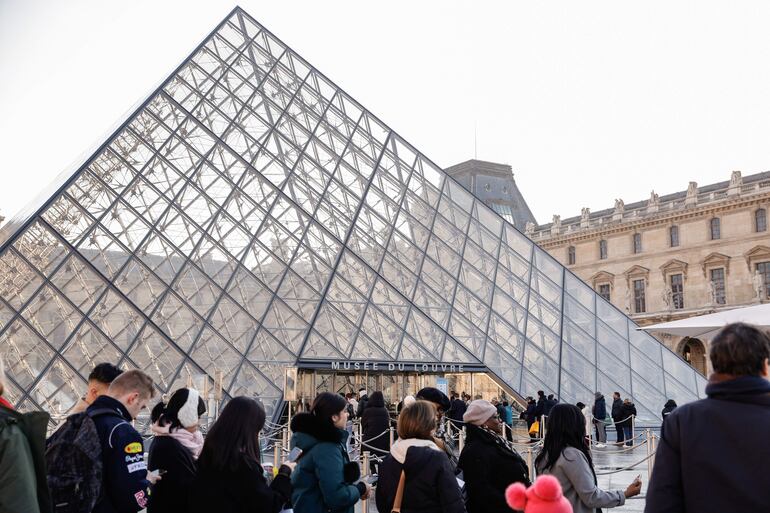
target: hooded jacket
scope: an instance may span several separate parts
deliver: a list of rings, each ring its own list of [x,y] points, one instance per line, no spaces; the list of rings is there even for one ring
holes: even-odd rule
[[[363,483],[354,485],[360,475],[360,470],[356,463],[351,463],[345,447],[348,433],[320,420],[312,413],[300,413],[293,417],[291,424],[292,435],[291,446],[300,448],[303,452],[291,477],[293,488],[292,497],[293,509],[298,513],[351,513],[366,487]]]
[[[621,409],[623,405],[623,399],[617,398],[613,400],[611,411],[611,416],[614,422],[618,422],[622,421],[624,417],[621,414]]]
[[[595,422],[604,421],[607,416],[606,405],[605,399],[603,395],[597,392],[592,413]]]
[[[663,409],[661,413],[662,418],[665,418],[669,414],[675,409],[677,408],[677,405],[675,401],[669,399],[665,404]]]
[[[51,503],[46,478],[44,453],[46,430],[50,416],[43,412],[20,413],[5,407],[0,407],[0,510],[4,513],[51,513]]]
[[[430,440],[408,439],[399,439],[393,445],[389,454],[380,465],[376,494],[377,511],[388,512],[392,509],[402,469],[404,470],[406,478],[401,509],[402,513],[465,513],[465,507],[459,486],[452,467],[445,453]]]
[[[646,513],[664,513],[690,511],[701,513],[770,511],[770,489],[767,485],[767,477],[770,473],[770,446],[767,442],[767,434],[770,427],[770,381],[759,376],[740,376],[713,375],[705,390],[707,398],[679,406],[664,418],[652,476],[646,499]],[[713,448],[729,447],[716,453]]]
[[[626,403],[624,402],[620,410],[620,420],[619,424],[624,427],[631,428],[633,424],[632,416],[637,416],[637,411],[633,402]]]
[[[390,447],[390,436],[387,432],[391,425],[390,415],[387,409],[382,405],[376,405],[370,400],[367,404],[366,408],[361,419],[362,434],[363,440],[366,445],[363,450],[367,450],[378,455],[386,455]]]
[[[512,483],[519,482],[528,487],[530,484],[527,465],[520,455],[500,439],[496,440],[496,436],[475,425],[470,424],[466,425],[466,442],[459,460],[459,467],[463,470],[468,498],[468,513],[510,513],[505,498],[505,490]]]

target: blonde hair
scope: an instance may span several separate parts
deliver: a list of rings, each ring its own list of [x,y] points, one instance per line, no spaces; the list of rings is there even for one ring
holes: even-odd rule
[[[119,395],[136,392],[142,397],[150,399],[154,396],[155,390],[152,378],[140,370],[130,370],[124,372],[113,380],[109,387],[108,392],[111,396]]]
[[[431,440],[433,439],[432,433],[436,428],[436,406],[432,402],[421,400],[417,400],[416,402],[402,409],[397,422],[397,430],[399,438],[404,439],[413,438]]]

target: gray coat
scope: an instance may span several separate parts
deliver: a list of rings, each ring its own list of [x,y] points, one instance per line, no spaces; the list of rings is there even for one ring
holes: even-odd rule
[[[538,474],[551,474],[559,480],[564,495],[573,507],[573,513],[595,513],[596,508],[611,508],[623,505],[625,501],[624,492],[620,490],[606,491],[600,489],[594,482],[594,478],[586,456],[579,450],[572,447],[566,447],[552,468],[545,471],[538,467]]]

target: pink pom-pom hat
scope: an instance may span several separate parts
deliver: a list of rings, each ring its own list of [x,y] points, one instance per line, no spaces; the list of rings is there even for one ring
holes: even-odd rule
[[[573,507],[562,494],[561,486],[557,479],[549,475],[544,475],[537,478],[534,484],[528,490],[522,483],[514,483],[507,488],[505,494],[507,503],[512,509],[529,513],[573,513]]]

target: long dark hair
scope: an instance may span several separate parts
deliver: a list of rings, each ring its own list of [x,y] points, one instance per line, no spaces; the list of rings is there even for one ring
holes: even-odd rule
[[[265,410],[256,400],[243,396],[232,398],[222,411],[218,419],[209,430],[198,461],[199,466],[211,470],[236,472],[243,463],[251,467],[260,462],[260,456],[258,434],[264,426],[266,417]]]
[[[381,407],[385,407],[385,403],[383,393],[380,391],[374,391],[369,397],[367,404],[367,408],[371,407],[374,408]]]
[[[327,392],[324,392],[316,396],[311,407],[311,413],[320,421],[324,424],[328,424],[328,426],[333,426],[332,416],[340,414],[347,406],[347,401],[339,395]]]
[[[596,483],[596,476],[591,456],[586,443],[585,417],[577,406],[564,403],[553,406],[547,420],[547,427],[543,447],[535,461],[536,467],[545,470],[552,468],[566,447],[572,447],[581,451],[586,456]]]

